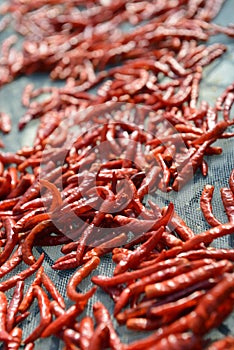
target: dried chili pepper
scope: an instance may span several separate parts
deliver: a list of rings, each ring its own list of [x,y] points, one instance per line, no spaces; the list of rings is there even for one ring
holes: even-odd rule
[[[230,189],[223,187],[225,188],[221,188],[220,191],[222,200],[228,219],[229,222],[232,223],[234,222],[234,195]]]
[[[82,301],[87,300],[93,295],[96,290],[96,287],[94,287],[84,294],[80,293],[79,294],[76,290],[77,285],[81,282],[81,280],[90,274],[90,272],[98,266],[100,262],[100,260],[98,257],[94,256],[88,261],[78,270],[76,272],[71,278],[68,283],[67,288],[67,294],[69,298],[77,303],[78,301]]]
[[[19,310],[19,306],[22,300],[23,296],[24,282],[22,281],[18,281],[16,284],[15,290],[9,305],[8,308],[6,318],[6,328],[9,333],[13,328],[15,323],[15,321],[16,315]]]
[[[209,224],[210,225],[214,227],[220,225],[221,223],[220,221],[216,219],[213,213],[212,204],[212,199],[214,190],[214,186],[209,185],[205,185],[204,190],[203,188],[202,194],[200,200],[200,206],[205,219]]]
[[[41,316],[40,324],[36,327],[33,331],[24,341],[25,344],[33,342],[40,337],[42,333],[50,323],[52,318],[51,316],[50,309],[50,303],[48,297],[41,287],[37,285],[33,285],[33,292],[35,297],[37,298]]]

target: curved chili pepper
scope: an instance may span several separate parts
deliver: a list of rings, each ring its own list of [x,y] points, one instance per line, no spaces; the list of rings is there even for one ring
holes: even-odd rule
[[[37,224],[27,236],[22,244],[22,255],[23,259],[26,264],[30,265],[34,264],[36,260],[32,252],[32,246],[35,239],[37,235],[41,233],[42,230],[46,228],[51,224],[51,220],[46,220]]]
[[[52,212],[59,206],[62,204],[62,198],[60,193],[57,187],[52,183],[47,180],[43,179],[40,179],[40,184],[45,187],[49,189],[52,193],[53,197],[52,202],[49,209]]]
[[[203,188],[202,194],[200,198],[200,206],[204,217],[208,223],[210,225],[214,227],[222,224],[221,223],[221,222],[215,218],[214,213],[213,215],[212,201],[214,189],[214,186],[209,185],[205,185],[204,190]]]
[[[70,299],[76,302],[81,301],[88,299],[93,295],[96,290],[96,287],[94,287],[87,292],[88,293],[83,294],[76,291],[77,285],[86,277],[90,274],[92,270],[93,270],[99,265],[100,261],[99,257],[94,256],[88,261],[72,276],[67,285],[67,294]]]
[[[3,282],[0,283],[0,291],[4,291],[8,290],[14,286],[15,286],[18,281],[24,280],[28,277],[32,275],[41,265],[44,259],[44,254],[41,254],[41,255],[37,261],[32,265],[28,268],[17,274],[11,277],[7,280]]]
[[[6,217],[3,222],[5,228],[6,238],[7,239],[6,244],[3,251],[0,255],[0,266],[2,266],[6,261],[9,257],[14,249],[18,241],[18,235],[14,230],[13,228],[15,224],[15,221],[12,219],[8,217]]]
[[[109,332],[109,328],[104,324],[99,324],[95,329],[91,340],[89,345],[88,350],[90,350],[94,349],[99,350],[103,349],[103,346],[105,346],[108,344]]]
[[[13,328],[15,323],[15,321],[16,315],[19,310],[19,306],[22,300],[23,296],[24,282],[22,281],[18,281],[16,284],[15,290],[9,305],[8,308],[6,318],[6,328],[9,333]]]
[[[234,223],[234,196],[233,192],[229,189],[224,187],[220,189],[221,197],[225,209],[226,215],[227,213],[228,220],[230,223]]]
[[[24,341],[25,344],[33,342],[38,338],[50,323],[52,318],[51,316],[50,307],[50,303],[48,297],[41,287],[37,285],[33,285],[33,292],[35,297],[37,298],[41,316],[40,324],[36,327],[33,331]]]

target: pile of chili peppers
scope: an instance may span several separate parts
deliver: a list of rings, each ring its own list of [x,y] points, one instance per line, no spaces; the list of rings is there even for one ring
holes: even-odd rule
[[[15,47],[17,36],[11,36],[2,43],[0,50],[0,86],[9,83],[23,74],[46,71],[52,79],[64,80],[63,86],[36,87],[27,85],[22,95],[22,103],[26,110],[19,122],[20,131],[33,119],[40,119],[33,145],[24,147],[14,153],[0,151],[0,338],[6,349],[33,349],[39,339],[54,336],[62,338],[66,350],[119,349],[233,349],[234,339],[231,335],[212,344],[206,337],[210,330],[219,326],[231,313],[234,307],[234,250],[208,247],[214,240],[234,233],[234,169],[230,175],[228,186],[220,189],[221,197],[227,218],[225,224],[215,217],[212,207],[213,185],[206,185],[201,194],[201,209],[205,219],[211,228],[196,235],[175,211],[173,203],[161,208],[147,196],[160,192],[186,191],[186,185],[197,171],[207,176],[208,165],[204,157],[222,154],[222,147],[213,144],[219,139],[233,137],[231,109],[234,101],[234,83],[230,84],[217,99],[214,107],[199,99],[200,85],[205,67],[226,53],[225,44],[207,44],[208,38],[219,33],[234,37],[234,25],[223,27],[211,22],[223,5],[223,0],[132,1],[76,0],[66,2],[57,0],[11,0],[0,6],[1,13],[0,32],[11,23],[17,33],[23,36],[20,49]],[[138,331],[153,331],[149,336],[129,344],[123,344],[113,324],[113,317],[100,301],[93,304],[93,317],[84,315],[87,305],[99,287],[114,300],[114,316],[119,324]],[[61,246],[61,256],[50,266],[55,270],[72,270],[65,295],[61,295],[43,267],[44,253],[38,258],[34,256],[36,246]],[[78,285],[98,268],[102,255],[111,254],[115,267],[112,277],[98,275],[91,278],[93,286],[84,293],[78,291]],[[25,337],[22,329],[36,303],[40,311],[40,322],[32,332]],[[4,133],[11,132],[11,117],[1,110],[0,117],[0,130]],[[32,275],[34,281],[25,289],[26,281]],[[123,30],[128,22],[128,31]]]

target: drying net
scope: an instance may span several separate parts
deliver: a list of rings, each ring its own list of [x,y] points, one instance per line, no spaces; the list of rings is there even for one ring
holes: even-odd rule
[[[200,209],[200,198],[202,190],[205,184],[210,184],[215,186],[215,190],[213,200],[213,210],[218,219],[222,222],[226,222],[226,217],[220,196],[219,189],[228,185],[228,179],[231,171],[234,167],[234,139],[220,140],[215,144],[222,146],[223,150],[222,155],[209,157],[207,161],[209,165],[209,172],[207,177],[203,178],[199,171],[180,193],[176,193],[172,192],[168,193],[156,192],[154,196],[154,201],[161,207],[171,201],[174,203],[176,211],[197,234],[208,228]],[[14,117],[14,123],[12,133],[4,137],[4,142],[8,151],[14,151],[26,144],[30,144],[34,136],[34,127],[33,123],[20,133],[18,133],[17,128],[18,117],[23,111],[20,102],[20,98],[23,87],[31,81],[37,86],[47,85],[51,84],[46,75],[40,74],[35,74],[30,77],[23,77],[4,87],[0,91],[0,105]],[[210,65],[205,71],[204,77],[201,90],[201,100],[206,100],[212,105],[220,94],[234,79],[234,45],[232,40],[220,35],[219,41],[224,42],[228,47],[227,53],[223,55],[221,59]],[[35,248],[35,256],[38,257],[43,251],[45,254],[45,259],[43,265],[47,274],[55,284],[69,306],[69,300],[66,299],[66,285],[71,275],[71,271],[56,271],[52,270],[51,266],[61,254],[60,247]],[[39,322],[40,316],[39,310],[35,303],[31,308],[29,317],[23,322],[23,338],[30,333],[36,327]],[[85,311],[88,315],[92,315],[92,305],[97,301],[102,301],[112,315],[113,307],[113,303],[109,297],[99,288],[90,300]],[[114,323],[122,341],[125,343],[144,337],[148,333],[130,331],[124,326],[119,326],[113,318]],[[218,17],[216,18],[216,22],[220,24],[225,24],[233,21],[233,0],[229,0],[225,5]],[[230,334],[234,335],[233,331],[234,327],[234,315],[231,315],[219,329],[212,331],[211,336],[218,339],[222,335]],[[113,265],[111,256],[102,257],[101,263],[95,271],[90,275],[98,274],[111,276],[113,272]],[[58,338],[50,338],[42,340],[36,342],[36,349],[45,349],[56,350],[63,347]],[[213,245],[218,248],[234,247],[234,236],[230,235],[217,240]],[[79,285],[80,290],[84,292],[91,288],[90,278],[88,278]],[[30,285],[32,278],[26,280],[25,290]],[[7,34],[1,33],[2,38]],[[17,269],[12,272],[15,274]]]

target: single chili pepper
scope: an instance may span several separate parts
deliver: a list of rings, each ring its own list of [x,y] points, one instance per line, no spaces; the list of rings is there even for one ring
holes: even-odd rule
[[[114,271],[114,275],[117,275],[126,271],[131,268],[132,268],[137,265],[140,261],[152,251],[161,238],[164,231],[164,230],[163,226],[156,231],[151,231],[151,237],[144,243],[129,254],[124,261],[122,261],[117,265],[116,266]]]
[[[44,259],[44,254],[41,254],[41,255],[37,261],[32,265],[28,268],[21,272],[11,277],[7,280],[3,282],[0,283],[0,291],[4,291],[8,290],[14,286],[15,286],[18,281],[24,280],[28,277],[32,275],[41,265]]]
[[[234,194],[234,168],[231,172],[229,179],[229,186],[233,194]]]
[[[77,261],[76,255],[75,257],[65,260],[59,262],[55,262],[52,266],[53,269],[56,270],[64,270],[77,268],[80,264]]]
[[[105,348],[108,343],[108,338],[110,337],[109,333],[109,329],[106,325],[102,323],[97,326],[94,331],[93,336],[91,340],[89,345],[88,350],[95,349],[99,350],[103,349],[103,345]]]
[[[57,289],[54,284],[45,272],[43,272],[42,277],[42,283],[53,298],[62,308],[65,308],[65,303],[63,298]]]
[[[227,336],[223,338],[215,341],[210,345],[207,348],[207,350],[231,350],[233,348],[234,344],[234,337],[232,336]]]
[[[202,280],[213,277],[217,273],[222,273],[227,272],[232,270],[232,264],[226,260],[220,260],[222,261],[210,263],[210,265],[206,265],[202,267],[198,267],[198,268],[190,272],[182,274],[166,281],[146,286],[145,290],[147,297],[152,297],[166,295],[185,287]]]
[[[29,265],[35,264],[36,259],[35,258],[33,255],[32,250],[32,246],[35,239],[37,235],[41,233],[42,230],[46,228],[51,224],[51,220],[44,220],[46,221],[39,222],[32,230],[27,236],[22,244],[22,256],[25,263]]]
[[[62,198],[60,193],[57,187],[52,183],[47,180],[43,179],[40,179],[40,184],[45,187],[49,189],[52,192],[53,198],[52,202],[49,209],[52,212],[59,206],[62,204]]]
[[[0,292],[0,332],[5,331],[6,331],[6,326],[7,326],[6,322],[7,312],[7,300],[6,295],[2,292]]]
[[[99,257],[94,256],[88,261],[72,276],[67,285],[67,294],[69,298],[77,303],[78,301],[82,301],[88,299],[95,293],[96,289],[96,287],[94,287],[87,292],[87,293],[83,294],[76,291],[77,285],[86,277],[90,274],[92,270],[93,270],[99,265],[100,261]]]
[[[69,309],[65,311],[65,313],[59,316],[46,327],[41,336],[42,338],[47,337],[51,336],[50,335],[58,333],[62,328],[71,322],[75,323],[74,322],[74,321],[79,314],[84,310],[85,306],[86,306],[87,300],[84,300],[78,304],[72,305]]]
[[[80,346],[81,350],[86,350],[89,348],[92,337],[93,337],[94,329],[93,319],[89,316],[84,316],[80,322],[79,333],[80,331]]]
[[[7,349],[12,350],[17,350],[19,349],[21,345],[22,335],[22,329],[15,327],[10,333],[13,338],[13,340],[7,343]]]
[[[233,261],[234,259],[234,249],[219,249],[210,247],[208,248],[202,249],[190,250],[178,254],[178,258],[185,258],[191,260],[195,260],[201,258],[209,258],[217,260],[227,259],[225,260]]]
[[[160,319],[150,319],[141,317],[137,317],[135,318],[131,318],[127,319],[126,323],[126,327],[129,329],[137,331],[146,331],[158,329],[162,324]]]
[[[194,237],[194,233],[187,225],[183,220],[178,214],[174,212],[170,222],[169,227],[174,230],[183,241],[186,241]]]
[[[44,269],[42,265],[38,270],[35,278],[28,290],[20,304],[18,310],[22,313],[23,313],[27,310],[28,310],[32,303],[34,298],[33,289],[34,286],[37,285],[41,285],[42,277],[42,276]]]
[[[14,253],[13,253],[12,257],[3,264],[0,268],[0,278],[1,278],[6,275],[11,271],[18,265],[19,265],[22,260],[22,248],[20,245]]]
[[[0,198],[2,199],[6,199],[6,198],[10,192],[11,190],[11,176],[7,173],[4,177],[0,177]]]
[[[18,235],[14,230],[13,228],[15,224],[15,221],[9,217],[6,217],[3,222],[5,228],[6,238],[6,244],[3,251],[0,256],[0,266],[2,266],[10,256],[16,245],[18,241]]]
[[[98,325],[102,324],[107,326],[109,331],[109,339],[108,341],[111,348],[112,349],[121,349],[123,346],[116,332],[112,323],[110,315],[108,311],[104,305],[100,302],[96,302],[93,306],[94,317],[95,317],[97,324]]]
[[[18,311],[20,303],[21,303],[23,296],[24,282],[22,281],[18,281],[16,284],[15,290],[9,305],[8,308],[6,318],[6,330],[9,332],[13,329],[15,322],[16,315]]]
[[[234,223],[234,195],[232,191],[228,188],[224,188],[226,187],[220,189],[220,190],[222,201],[225,209],[226,215],[227,213],[228,220],[230,223]]]
[[[41,287],[37,285],[36,285],[34,286],[33,287],[33,291],[34,295],[38,300],[39,310],[40,308],[41,319],[39,324],[33,331],[24,341],[25,344],[33,342],[40,337],[40,336],[50,323],[52,318],[51,316],[50,307],[50,303],[48,297]]]
[[[214,186],[210,185],[205,185],[204,190],[203,188],[202,194],[200,198],[200,206],[204,217],[209,224],[210,225],[214,227],[220,225],[221,223],[220,221],[216,219],[213,213],[212,205],[212,201],[214,189]]]
[[[2,200],[0,203],[0,210],[7,210],[11,209],[16,205],[18,201],[21,197],[15,197],[17,198],[13,198]]]

